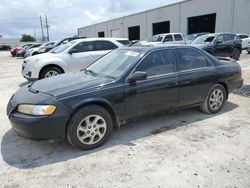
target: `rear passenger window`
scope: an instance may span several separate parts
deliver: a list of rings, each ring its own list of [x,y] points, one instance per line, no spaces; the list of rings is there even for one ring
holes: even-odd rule
[[[208,63],[205,57],[201,54],[195,50],[194,49],[180,48],[178,49],[176,49],[176,51],[178,59],[177,68],[178,66],[178,71],[181,71],[194,69],[206,67],[208,66]]]
[[[84,42],[80,43],[73,48],[77,50],[77,53],[91,51],[95,50],[94,49],[93,42]]]
[[[173,40],[173,39],[172,35],[166,35],[164,39],[164,42],[172,42]]]
[[[178,34],[174,34],[175,41],[182,41],[183,39],[182,35]]]
[[[230,41],[235,39],[237,37],[235,35],[229,34],[225,34],[224,37],[224,41]]]
[[[242,39],[248,38],[250,36],[244,35],[238,35],[239,38]]]
[[[164,74],[171,73],[174,71],[174,56],[171,50],[159,50],[161,51],[156,51],[149,54],[139,65],[136,69],[136,71],[141,71],[146,72],[148,77],[150,77]]]
[[[110,50],[118,48],[116,45],[109,41],[96,41],[95,44],[96,45],[95,48],[97,51],[106,50]]]

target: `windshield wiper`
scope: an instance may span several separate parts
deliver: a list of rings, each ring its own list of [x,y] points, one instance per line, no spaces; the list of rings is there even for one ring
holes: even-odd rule
[[[98,75],[97,73],[91,70],[87,69],[85,69],[85,71],[95,76]]]

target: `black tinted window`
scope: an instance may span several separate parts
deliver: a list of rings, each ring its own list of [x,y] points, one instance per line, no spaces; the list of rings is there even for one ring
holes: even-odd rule
[[[182,35],[178,34],[174,34],[175,41],[182,41],[183,39]]]
[[[153,76],[169,73],[172,73],[174,70],[174,56],[171,50],[160,50],[162,51],[158,51],[150,53],[139,65],[136,69],[136,71],[141,71],[146,72],[148,77]]]
[[[76,52],[78,53],[81,52],[93,51],[94,50],[94,46],[93,42],[89,41],[91,42],[84,42],[80,43],[73,48],[77,50]]]
[[[222,37],[224,37],[224,41],[228,41],[233,40],[236,38],[235,35],[231,34],[226,34]]]
[[[128,40],[118,40],[116,41],[124,45],[130,45],[132,43]]]
[[[180,49],[176,49],[178,60],[178,64],[177,62],[178,67],[178,71],[182,71],[187,70],[194,69],[198,68],[207,67],[208,65],[206,58],[198,52],[196,50],[192,49],[182,48],[178,48]]]
[[[248,38],[250,36],[244,35],[238,35],[239,38],[242,39]]]
[[[110,50],[118,48],[116,45],[109,41],[96,41],[95,44],[95,49],[99,51],[100,50]]]
[[[172,35],[167,35],[166,37],[165,35],[164,42],[169,42],[173,41],[173,39]]]

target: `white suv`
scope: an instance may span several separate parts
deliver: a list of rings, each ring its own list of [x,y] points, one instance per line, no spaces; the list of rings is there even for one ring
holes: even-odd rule
[[[47,53],[29,57],[25,58],[22,67],[22,74],[28,81],[40,79],[53,76],[67,72],[71,72],[78,71],[84,69],[102,56],[106,54],[112,50],[123,46],[124,43],[128,42],[128,39],[118,38],[91,38],[87,39],[78,39],[57,47],[53,49]]]
[[[158,34],[153,36],[149,39],[147,43],[143,43],[146,44],[154,44],[152,45],[169,43],[174,44],[172,43],[177,44],[185,44],[185,40],[183,34],[179,33],[168,33],[164,34]]]

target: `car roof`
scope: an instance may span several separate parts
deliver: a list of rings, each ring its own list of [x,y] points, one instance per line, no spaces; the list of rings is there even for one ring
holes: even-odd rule
[[[78,42],[93,41],[100,41],[98,40],[106,41],[110,41],[125,40],[129,40],[126,38],[85,38],[83,39],[79,39],[73,40]]]
[[[160,34],[155,34],[158,35],[167,35],[178,34],[182,35],[182,33],[162,33]],[[155,36],[155,35],[154,34],[154,36]]]
[[[126,47],[118,48],[122,50],[122,49],[135,51],[139,51],[143,53],[146,53],[153,50],[164,49],[180,48],[181,47],[188,48],[197,49],[197,47],[191,45],[181,44],[164,44],[162,45],[135,45],[130,47]]]

